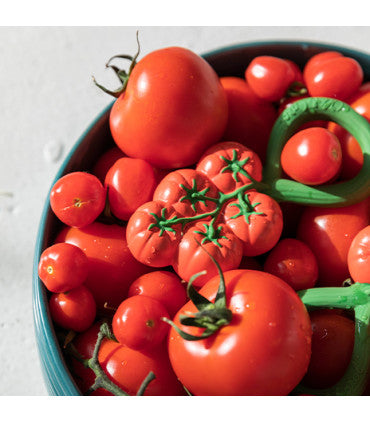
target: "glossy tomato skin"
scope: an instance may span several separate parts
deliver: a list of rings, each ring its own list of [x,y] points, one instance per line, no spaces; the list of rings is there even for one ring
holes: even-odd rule
[[[193,395],[288,395],[299,382],[307,370],[311,351],[311,326],[308,314],[303,304],[293,289],[280,279],[264,272],[240,269],[225,272],[227,306],[232,312],[233,317],[230,324],[222,327],[208,339],[196,341],[185,341],[172,327],[168,339],[169,354],[173,369],[183,384]],[[174,320],[183,330],[196,335],[200,334],[201,329],[181,325],[177,317],[181,314],[193,313],[196,309],[190,301],[178,313]],[[207,283],[199,292],[210,300],[214,300],[219,282],[218,276]]]
[[[308,246],[301,241],[293,238],[286,238],[279,241],[273,249],[269,253],[264,263],[264,271],[272,274],[282,279],[292,287],[296,291],[312,288],[315,286],[318,276],[318,267],[316,258]]]
[[[334,313],[327,313],[326,310],[318,310],[310,313],[311,324],[313,332],[312,339],[312,353],[310,363],[307,372],[302,381],[303,384],[312,388],[327,388],[332,386],[340,380],[344,374],[347,368],[352,356],[354,341],[355,326],[354,321],[342,315]]]
[[[363,71],[360,65],[355,59],[348,57],[336,52],[326,52],[317,57],[307,62],[303,71],[304,79],[306,86],[311,97],[327,97],[345,101],[355,93],[363,82]]]
[[[245,72],[245,78],[248,83],[257,96],[267,101],[273,102],[280,101],[285,95],[290,85],[295,81],[296,73],[291,64],[284,59],[272,56],[258,56],[251,61]]]
[[[38,269],[38,275],[48,290],[55,293],[65,292],[81,285],[84,283],[88,275],[88,260],[84,252],[76,246],[66,243],[58,243],[52,245],[44,250],[40,257]]]
[[[113,138],[122,151],[131,157],[144,159],[161,168],[176,168],[189,166],[197,161],[204,150],[214,143],[220,140],[227,124],[227,105],[226,96],[215,71],[205,60],[189,50],[179,47],[170,47],[151,52],[136,64],[130,76],[125,92],[117,99],[112,108],[110,116],[110,127]]]
[[[319,185],[328,182],[337,176],[340,170],[342,162],[342,150],[338,139],[333,133],[326,129],[321,127],[311,127],[299,131],[289,138],[283,148],[281,155],[281,162],[284,172],[293,179],[306,185]]]
[[[243,255],[248,256],[257,256],[265,253],[274,247],[278,241],[282,233],[283,225],[282,211],[278,203],[271,197],[265,194],[254,191],[249,191],[246,195],[254,210],[249,216],[247,221],[244,215],[237,216],[240,212],[239,201],[231,201],[226,207],[224,213],[225,223],[242,242],[243,251]]]
[[[120,303],[127,295],[129,286],[135,279],[148,270],[146,266],[136,260],[131,253],[127,245],[126,232],[126,228],[115,224],[109,225],[98,222],[95,222],[87,227],[81,229],[75,228],[64,228],[59,234],[57,239],[77,246],[82,249],[88,258],[89,264],[89,272],[85,284],[92,292],[100,311],[104,310],[104,304],[107,302],[110,307],[117,307]]]
[[[118,218],[122,220],[127,221],[137,208],[143,204],[151,200],[155,189],[157,185],[157,177],[154,169],[152,165],[146,161],[141,159],[136,159],[128,157],[124,157],[116,161],[109,170],[105,179],[105,186],[107,187],[109,204],[111,212]]]
[[[197,164],[196,170],[202,173],[208,177],[222,193],[227,194],[244,185],[252,183],[250,177],[257,181],[262,181],[262,163],[256,153],[250,149],[239,143],[231,141],[225,141],[214,145],[207,150]]]
[[[355,236],[350,246],[348,253],[348,266],[351,277],[354,282],[366,283],[370,283],[370,226],[368,225],[359,232]]]
[[[185,232],[179,244],[173,264],[173,268],[179,276],[188,283],[192,276],[200,272],[206,271],[206,274],[201,275],[194,280],[193,285],[197,287],[202,286],[214,276],[219,272],[210,257],[210,255],[216,260],[223,271],[225,271],[238,268],[242,258],[242,246],[240,241],[236,235],[224,224],[220,224],[218,228],[220,232],[215,242],[208,240],[204,241],[205,237],[201,232],[206,232],[205,222],[198,221]]]
[[[334,208],[306,207],[301,216],[297,232],[297,238],[306,243],[310,248],[314,254],[318,262],[319,272],[318,284],[325,286],[341,286],[344,280],[350,277],[347,262],[347,256],[352,241],[358,232],[369,224],[369,208],[370,201],[367,199],[359,203],[344,207]]]
[[[164,267],[172,264],[176,253],[177,247],[181,239],[182,229],[180,224],[173,225],[167,230],[162,231],[160,225],[151,227],[153,225],[157,225],[159,221],[162,217],[169,220],[178,217],[176,212],[170,204],[166,206],[163,202],[157,201],[151,201],[144,204],[137,209],[130,218],[127,225],[127,235],[128,247],[133,255],[139,262],[152,267]]]
[[[187,297],[185,285],[178,276],[173,272],[162,270],[157,270],[142,275],[131,284],[128,293],[128,297],[139,295],[147,296],[158,300],[165,306],[171,318],[175,315],[178,310],[187,302]]]
[[[82,285],[67,292],[52,294],[49,300],[49,308],[52,319],[55,323],[65,329],[80,332],[87,330],[94,322],[96,315],[96,304],[93,296],[89,289]]]
[[[161,395],[185,395],[185,391],[180,383],[177,379],[171,367],[166,349],[163,345],[145,353],[128,348],[112,340],[104,339],[99,353],[99,362],[107,376],[129,395],[135,395],[146,377],[151,370],[157,376],[148,386],[144,395],[152,395],[156,396]],[[73,341],[73,343],[78,352],[85,358],[91,358],[92,356],[99,329],[99,323],[83,333],[78,335]],[[92,370],[85,367],[76,360],[72,360],[72,369],[76,382],[83,393],[89,389],[95,380],[95,376]],[[113,394],[101,388],[91,394],[94,395],[105,395],[109,396]]]
[[[111,148],[102,154],[94,165],[92,171],[93,174],[98,177],[98,178],[104,185],[106,175],[108,171],[115,162],[119,159],[125,157],[125,154],[116,146]]]
[[[226,129],[222,138],[225,141],[233,141],[238,142],[253,150],[260,157],[261,161],[265,160],[267,146],[271,130],[277,117],[277,112],[274,106],[270,102],[260,99],[253,91],[243,78],[233,77],[221,77],[220,81],[226,93],[228,106],[228,119]]]
[[[104,210],[106,198],[106,192],[104,187],[97,177],[86,172],[71,172],[59,178],[53,186],[50,193],[50,204],[51,208],[57,217],[65,224],[72,227],[83,227],[88,225],[94,221],[100,214]]]

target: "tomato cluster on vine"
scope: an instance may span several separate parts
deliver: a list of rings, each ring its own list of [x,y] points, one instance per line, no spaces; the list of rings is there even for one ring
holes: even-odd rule
[[[345,373],[352,356],[355,328],[352,312],[324,309],[309,313],[297,292],[317,287],[340,287],[347,278],[353,283],[368,284],[370,271],[370,198],[341,207],[319,207],[280,202],[265,192],[264,170],[270,133],[279,115],[301,98],[324,97],[342,100],[370,121],[370,85],[363,82],[363,72],[358,62],[335,51],[317,54],[309,60],[303,69],[288,59],[269,56],[258,56],[245,68],[245,77],[218,76],[206,61],[187,49],[174,47],[154,51],[138,62],[134,56],[128,75],[109,63],[122,81],[123,88],[114,93],[118,97],[110,112],[110,130],[114,142],[88,171],[71,172],[58,179],[51,189],[50,204],[52,211],[64,225],[53,243],[40,256],[39,276],[49,292],[49,311],[56,326],[69,333],[71,369],[81,390],[96,395],[109,395],[116,392],[111,383],[118,387],[118,394],[179,395],[289,395],[301,382],[312,388],[328,388],[338,382]],[[304,125],[287,140],[281,154],[281,166],[287,178],[306,185],[315,186],[351,179],[361,170],[364,160],[360,146],[351,134],[334,122],[314,121]],[[102,322],[109,322],[112,331],[101,335],[100,330]],[[102,372],[104,381],[96,385],[97,373]],[[145,378],[152,374],[153,378],[142,389]],[[324,341],[319,332],[325,330],[329,338]]]

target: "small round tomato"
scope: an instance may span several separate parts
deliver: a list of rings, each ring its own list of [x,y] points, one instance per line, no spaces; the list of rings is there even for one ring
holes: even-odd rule
[[[116,146],[111,148],[105,152],[99,157],[92,170],[92,172],[104,185],[106,175],[108,171],[118,159],[125,157],[125,154]]]
[[[163,304],[156,299],[142,295],[137,295],[126,299],[120,304],[113,317],[112,324],[113,333],[117,340],[123,345],[136,350],[146,350],[154,348],[164,340],[169,330],[169,325],[162,320],[162,317],[169,318],[169,314]]]
[[[163,345],[150,351],[142,352],[131,349],[112,340],[104,339],[98,354],[98,359],[103,371],[107,374],[108,378],[129,395],[136,395],[144,380],[151,371],[155,374],[155,379],[149,383],[149,384],[143,395],[161,395],[165,396],[180,395],[185,395],[185,392],[181,384],[176,377],[171,367],[166,349]],[[83,359],[89,359],[92,357],[98,334],[100,325],[96,324],[85,332],[77,335],[72,342],[74,346]],[[83,394],[92,386],[95,380],[95,376],[92,370],[86,367],[78,361],[72,358],[71,362],[73,375],[75,376],[75,380]],[[109,391],[99,388],[90,395],[104,395],[108,396],[112,395]]]
[[[330,207],[326,208],[318,207],[306,207],[303,212],[298,227],[297,234],[297,238],[306,243],[310,248],[318,261],[319,271],[318,284],[325,286],[341,286],[344,280],[350,276],[347,263],[348,252],[352,241],[359,231],[370,224],[370,201],[367,199],[359,203],[353,205],[341,207]]]
[[[181,238],[181,233],[182,229],[180,224],[166,224],[166,222],[177,218],[177,214],[171,206],[158,201],[151,201],[139,207],[133,214],[129,220],[127,226],[127,235],[128,247],[135,258],[140,262],[149,266],[156,267],[163,267],[171,265],[175,256],[176,250]]]
[[[193,395],[288,395],[300,381],[306,372],[309,363],[311,350],[311,324],[306,308],[294,290],[282,280],[265,272],[238,269],[229,271],[224,273],[226,289],[226,306],[232,313],[231,323],[222,326],[208,338],[194,341],[183,339],[173,327],[170,331],[168,345],[170,359],[174,370],[180,380]],[[173,322],[190,335],[200,336],[203,330],[197,327],[181,325],[179,315],[193,315],[197,310],[194,304],[190,301],[179,310]],[[210,301],[214,301],[220,284],[218,275],[200,289],[199,293]]]
[[[366,283],[370,283],[370,226],[368,225],[360,231],[354,238],[350,246],[348,253],[348,266],[351,277],[354,282]]]
[[[242,242],[243,255],[250,256],[256,256],[265,253],[274,247],[278,241],[281,235],[283,227],[282,211],[278,203],[271,197],[265,194],[253,191],[249,191],[244,196],[241,204],[240,200],[230,202],[226,207],[224,213],[225,223]]]
[[[218,271],[216,266],[210,256],[217,261],[223,272],[225,271],[238,268],[242,257],[242,248],[241,243],[237,236],[224,224],[220,224],[215,228],[210,222],[209,224],[203,221],[198,221],[185,232],[179,244],[173,264],[173,268],[179,276],[187,282],[196,274],[200,272],[206,271],[206,273],[197,277],[192,284],[197,287],[203,286],[206,282],[216,275]]]
[[[52,320],[58,325],[65,329],[72,330],[78,332],[82,332],[88,329],[94,322],[96,315],[96,304],[93,296],[89,289],[82,285],[67,292],[52,294],[49,300],[49,309]]]
[[[304,79],[306,86],[311,97],[324,97],[335,98],[339,100],[345,101],[357,91],[363,80],[363,71],[360,64],[354,59],[349,57],[344,56],[340,53],[336,52],[324,52],[310,59],[306,64],[303,71]]]
[[[307,372],[302,381],[303,384],[312,388],[327,388],[332,386],[340,380],[345,372],[351,359],[353,350],[355,326],[353,321],[345,316],[334,313],[328,313],[324,310],[317,310],[310,313],[311,324],[313,333],[312,338],[312,352],[310,361]]]
[[[295,82],[296,72],[289,62],[281,58],[270,56],[258,56],[251,61],[245,72],[245,77],[248,83],[257,96],[267,101],[273,102],[280,101],[285,95],[290,85]]]
[[[260,182],[262,178],[262,164],[258,156],[253,151],[241,144],[236,142],[224,142],[216,144],[206,151],[196,166],[196,170],[206,175],[222,193],[227,194],[244,185],[252,183],[250,178]]]
[[[44,250],[40,257],[38,269],[38,275],[49,291],[56,293],[64,292],[80,286],[87,279],[89,267],[88,260],[85,253],[79,247],[66,243],[57,243]]]
[[[60,178],[53,186],[50,193],[50,204],[51,208],[57,217],[65,224],[72,227],[81,227],[86,226],[93,222],[104,210],[106,198],[106,191],[102,184],[96,176],[85,172],[72,172]]]
[[[216,201],[219,195],[217,188],[209,178],[201,172],[189,168],[181,169],[171,172],[164,177],[155,190],[153,197],[153,201],[159,201],[167,206],[169,205],[176,211],[177,217],[190,217],[199,214],[207,213],[213,211],[216,207]]]
[[[281,278],[292,287],[295,291],[306,289],[313,288],[317,282],[318,274],[318,267],[316,258],[310,249],[306,244],[299,240],[291,238],[286,238],[279,241],[275,247],[269,252],[264,264],[264,271],[265,271]]]
[[[319,127],[311,127],[297,132],[287,141],[283,148],[281,155],[281,164],[285,173],[293,179],[307,185],[319,185],[327,182],[333,179],[339,173],[342,161],[342,153],[340,144],[336,136],[327,129]]]
[[[128,220],[135,210],[143,204],[151,200],[155,189],[157,185],[157,178],[153,166],[144,160],[125,157],[116,161],[107,173],[105,180],[105,184],[107,188],[110,209],[114,216],[122,220]]]
[[[142,274],[147,272],[148,268],[134,258],[129,249],[127,244],[126,233],[126,228],[115,224],[104,224],[99,222],[95,222],[88,226],[83,228],[64,228],[58,235],[57,240],[75,245],[84,251],[89,261],[89,272],[85,284],[92,292],[100,311],[104,311],[104,304],[107,303],[111,307],[117,307],[127,295],[129,285],[138,277]]]
[[[164,270],[159,270],[144,274],[135,280],[130,286],[128,293],[128,297],[136,295],[144,295],[158,300],[164,305],[171,318],[175,315],[179,308],[187,302],[187,296],[185,286],[177,275],[172,272]]]
[[[188,166],[196,162],[207,147],[220,140],[226,126],[227,118],[227,105],[226,96],[215,71],[204,59],[187,49],[179,47],[170,47],[151,52],[139,61],[132,70],[125,90],[114,103],[110,115],[110,130],[116,143],[128,156],[143,159],[161,168],[176,168]]]
[[[223,140],[228,141],[232,140],[242,144],[256,152],[260,159],[264,162],[266,153],[267,146],[271,130],[277,117],[277,113],[275,108],[270,102],[260,99],[253,91],[244,79],[236,77],[221,77],[220,81],[226,93],[228,106],[228,117],[227,126],[223,136]]]

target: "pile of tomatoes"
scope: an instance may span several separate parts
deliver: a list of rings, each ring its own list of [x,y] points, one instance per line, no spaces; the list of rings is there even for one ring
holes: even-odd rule
[[[110,112],[110,130],[116,145],[106,150],[88,172],[78,171],[66,174],[57,181],[50,191],[50,207],[63,225],[54,242],[42,253],[39,263],[39,276],[49,292],[49,310],[57,329],[65,335],[64,345],[71,370],[82,393],[109,395],[114,393],[104,379],[114,383],[126,395],[137,395],[147,375],[154,375],[142,393],[149,395],[288,395],[299,385],[320,389],[333,386],[343,377],[351,359],[355,336],[355,324],[352,310],[329,308],[308,310],[297,292],[315,287],[341,287],[345,284],[370,283],[370,196],[342,207],[321,207],[278,201],[264,192],[263,175],[270,132],[279,115],[297,101],[311,97],[326,97],[343,101],[370,121],[370,84],[364,81],[360,63],[334,50],[314,55],[302,70],[290,60],[269,56],[258,56],[245,68],[245,77],[219,77],[203,58],[184,48],[172,47],[152,52],[139,61],[134,56],[128,74],[109,63],[122,82],[122,89],[114,93],[117,98]],[[361,148],[353,136],[337,123],[320,120],[304,124],[286,143],[281,153],[281,164],[286,178],[312,187],[351,179],[361,170],[364,159]],[[94,385],[98,373],[89,364],[94,356],[104,382]],[[103,321],[111,329],[95,349]]]

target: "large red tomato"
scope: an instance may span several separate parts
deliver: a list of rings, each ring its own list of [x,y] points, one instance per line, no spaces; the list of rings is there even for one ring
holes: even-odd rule
[[[125,92],[117,99],[112,108],[110,116],[110,127],[113,138],[122,151],[131,157],[144,159],[161,168],[175,168],[188,166],[196,162],[204,150],[221,138],[227,124],[227,105],[226,96],[215,71],[205,60],[189,50],[179,47],[170,47],[151,52],[136,64],[129,78]]]
[[[187,389],[195,395],[288,395],[300,381],[308,368],[311,351],[311,324],[306,308],[292,288],[280,279],[265,272],[239,269],[225,272],[226,294],[226,303],[232,314],[232,320],[208,338],[201,340],[184,340],[172,327],[169,336],[169,355],[174,371]],[[179,324],[179,315],[190,315],[197,311],[193,303],[188,301],[179,311],[173,321],[184,331],[198,337],[203,329]],[[210,301],[215,299],[219,283],[218,275],[201,288],[200,293]]]

